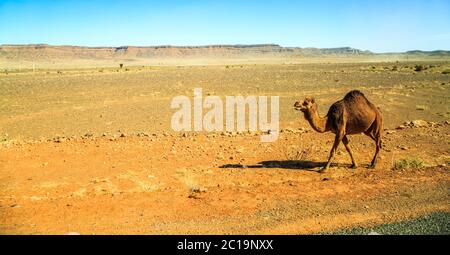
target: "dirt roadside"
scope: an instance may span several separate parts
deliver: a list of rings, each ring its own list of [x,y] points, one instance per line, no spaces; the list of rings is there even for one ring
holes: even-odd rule
[[[0,234],[62,234],[70,232],[85,234],[303,234],[337,230],[344,227],[365,226],[395,222],[438,211],[450,212],[449,199],[450,124],[440,124],[422,128],[385,131],[384,147],[378,167],[374,171],[366,168],[374,152],[374,146],[370,139],[361,135],[352,137],[351,144],[361,168],[350,170],[350,160],[343,147],[339,148],[334,167],[324,174],[317,173],[331,148],[332,136],[315,133],[310,129],[284,130],[276,143],[261,144],[257,134],[166,134],[162,135],[142,134],[119,137],[81,137],[73,139],[59,138],[49,141],[1,144],[0,153]],[[423,159],[427,166],[421,169],[391,170],[393,162],[404,157],[417,157]]]

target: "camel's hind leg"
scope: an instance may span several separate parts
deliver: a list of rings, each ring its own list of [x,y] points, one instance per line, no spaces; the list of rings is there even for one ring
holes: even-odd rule
[[[376,145],[376,151],[370,166],[369,167],[373,169],[374,168],[376,167],[377,162],[379,153],[381,148],[382,148],[381,129],[381,124],[382,126],[381,119],[377,119],[372,126],[365,134],[374,140]]]
[[[350,156],[352,161],[352,165],[351,167],[355,169],[355,168],[359,167],[358,166],[355,160],[351,149],[349,145],[349,140],[347,136],[344,136],[342,140],[343,143],[346,149]]]
[[[381,132],[379,132],[374,135],[374,140],[376,144],[376,151],[370,166],[370,168],[375,168],[377,163],[379,152],[382,147]]]

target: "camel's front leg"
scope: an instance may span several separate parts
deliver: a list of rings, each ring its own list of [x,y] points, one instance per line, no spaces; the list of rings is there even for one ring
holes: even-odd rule
[[[336,134],[335,140],[332,148],[330,152],[329,158],[327,164],[321,171],[322,172],[328,170],[330,166],[335,153],[338,147],[344,136],[342,132],[338,132],[340,133]]]

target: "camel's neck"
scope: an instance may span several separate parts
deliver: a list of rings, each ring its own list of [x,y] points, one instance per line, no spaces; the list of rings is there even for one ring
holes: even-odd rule
[[[316,111],[311,111],[305,112],[305,118],[310,124],[313,129],[318,132],[323,133],[327,132],[327,121],[328,117],[321,118],[318,114],[318,113],[317,109]]]

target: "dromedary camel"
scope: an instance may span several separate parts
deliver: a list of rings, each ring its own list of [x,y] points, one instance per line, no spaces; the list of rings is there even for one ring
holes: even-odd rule
[[[314,99],[310,97],[306,98],[302,103],[297,102],[293,105],[295,109],[303,112],[305,119],[309,122],[313,129],[320,133],[331,132],[336,134],[334,143],[330,153],[328,161],[325,167],[322,171],[329,169],[331,163],[334,155],[341,141],[342,141],[352,160],[352,168],[358,168],[351,149],[349,146],[349,141],[348,136],[351,135],[363,133],[373,139],[376,145],[376,151],[370,166],[370,168],[375,168],[379,152],[382,146],[381,134],[382,126],[382,116],[380,112],[360,91],[355,90],[350,92],[341,100],[333,104],[330,108],[327,115],[323,118],[318,115],[318,108]]]

